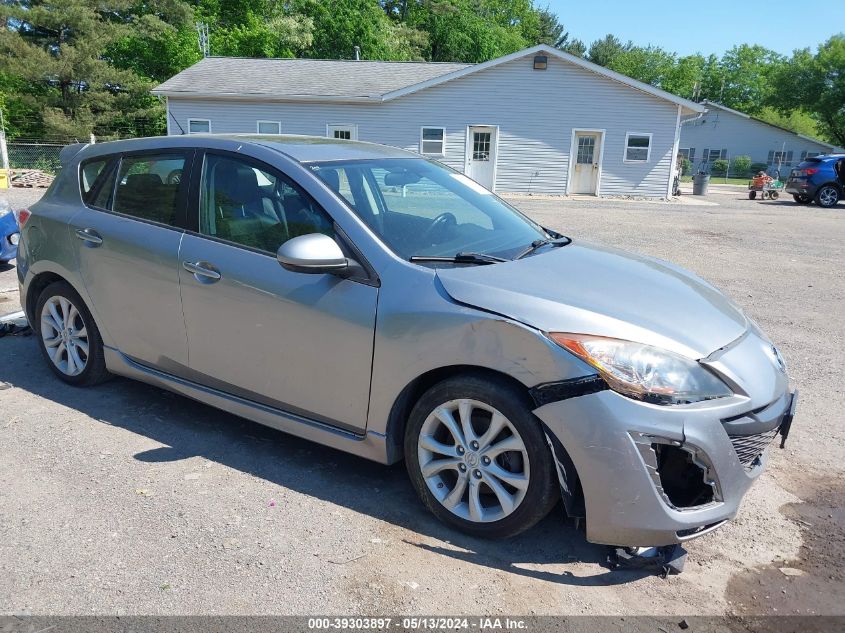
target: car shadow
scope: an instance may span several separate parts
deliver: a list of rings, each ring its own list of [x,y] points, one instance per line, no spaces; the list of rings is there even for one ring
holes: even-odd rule
[[[556,571],[533,568],[537,566],[554,566],[555,570],[581,562],[605,566],[609,548],[588,543],[583,532],[569,524],[560,503],[545,520],[527,532],[504,542],[473,538],[446,527],[425,510],[408,480],[403,463],[387,466],[303,440],[166,391],[121,377],[87,390],[62,384],[50,371],[39,352],[34,336],[0,338],[0,380],[17,388],[78,411],[102,423],[153,439],[164,446],[138,453],[133,458],[146,463],[172,462],[198,456],[289,489],[341,506],[440,541],[442,545],[406,538],[404,542],[437,555],[540,580],[568,585],[601,586],[624,584],[651,575],[643,571],[613,571],[607,568],[601,573],[587,576],[574,574],[571,570]],[[6,391],[2,398],[7,406],[0,406],[0,421],[15,412],[8,410],[11,392]]]
[[[11,260],[11,261],[4,263],[0,263],[0,273],[5,272],[11,270],[15,268],[15,264],[13,262],[16,260]]]

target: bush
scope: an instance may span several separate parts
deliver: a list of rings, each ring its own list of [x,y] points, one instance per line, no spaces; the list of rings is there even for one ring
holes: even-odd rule
[[[712,168],[711,172],[716,175],[724,175],[727,173],[729,166],[728,160],[724,159],[718,159],[713,162]]]
[[[693,166],[690,160],[686,158],[683,158],[681,166],[682,166],[682,175],[686,176],[692,172]]]
[[[736,177],[746,177],[748,176],[752,166],[752,160],[750,156],[744,155],[740,155],[733,158],[731,169],[732,175]]]
[[[749,169],[752,175],[756,175],[760,171],[766,172],[768,168],[768,164],[759,162],[757,163],[752,163]]]

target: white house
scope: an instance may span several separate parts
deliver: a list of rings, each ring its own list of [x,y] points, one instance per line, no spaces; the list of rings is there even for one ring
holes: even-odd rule
[[[681,122],[705,111],[699,105],[548,46],[540,45],[480,64],[274,59],[206,58],[152,90],[167,99],[168,134],[213,133],[307,134],[376,142],[413,150],[443,162],[499,192],[667,197],[671,190],[674,158],[677,154]]]
[[[776,126],[716,103],[704,101],[707,111],[702,117],[687,121],[681,128],[680,152],[694,164],[695,168],[706,167],[719,159],[731,160],[738,155],[750,156],[754,163],[765,163],[772,172],[779,170],[784,173],[807,157],[837,151],[834,145]]]

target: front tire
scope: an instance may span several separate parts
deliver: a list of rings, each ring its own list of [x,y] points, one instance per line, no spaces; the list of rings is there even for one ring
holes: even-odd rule
[[[797,194],[793,194],[793,198],[795,202],[802,205],[806,205],[812,203],[812,197],[807,195]]]
[[[70,285],[63,281],[57,281],[46,287],[39,296],[36,306],[34,327],[37,334],[41,351],[52,371],[63,381],[74,386],[92,386],[108,379],[110,375],[106,368],[102,340],[94,320],[82,299]]]
[[[553,458],[539,421],[531,412],[532,406],[526,395],[505,380],[475,376],[462,376],[448,379],[430,388],[420,399],[412,410],[406,430],[404,446],[407,468],[413,485],[427,508],[443,522],[473,536],[496,538],[510,537],[529,529],[546,516],[560,497]]]
[[[837,204],[841,196],[838,188],[833,185],[825,185],[820,187],[815,196],[815,200],[818,205],[824,208],[832,208]]]

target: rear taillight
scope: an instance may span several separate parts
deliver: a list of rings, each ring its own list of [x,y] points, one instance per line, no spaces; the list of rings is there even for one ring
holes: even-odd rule
[[[804,175],[808,176],[812,176],[813,175],[819,171],[818,168],[809,168],[804,170]]]
[[[22,209],[16,212],[17,220],[20,229],[24,229],[23,228],[30,217],[32,213],[27,209]]]

